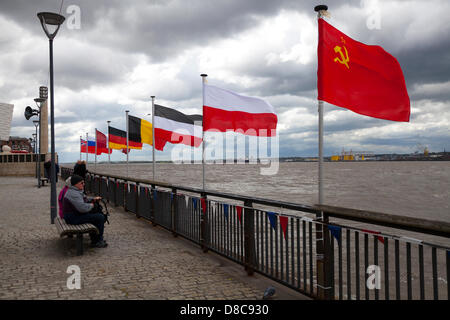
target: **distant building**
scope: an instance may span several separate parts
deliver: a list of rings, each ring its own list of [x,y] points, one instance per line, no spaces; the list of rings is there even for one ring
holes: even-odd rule
[[[0,140],[7,140],[9,139],[12,117],[13,113],[14,105],[5,103],[0,103]]]
[[[32,154],[33,150],[30,139],[26,138],[18,137],[9,137],[9,140],[0,140],[0,151],[4,145],[8,145],[11,149],[11,152],[27,152]]]

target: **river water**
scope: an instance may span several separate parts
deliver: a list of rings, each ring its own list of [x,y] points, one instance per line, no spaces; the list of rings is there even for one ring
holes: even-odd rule
[[[450,221],[450,163],[443,161],[414,161],[368,162],[324,162],[324,203],[331,205],[441,221]],[[262,164],[205,164],[206,189],[230,193],[311,205],[318,203],[318,162],[289,162],[280,164],[277,173],[272,175],[261,175],[261,169],[270,167]],[[202,164],[179,164],[157,163],[155,180],[172,184],[200,188],[202,187]],[[88,164],[88,170],[123,176],[127,176],[127,164],[102,164]],[[143,179],[153,179],[151,163],[140,164],[130,163],[128,167],[128,176]]]
[[[446,222],[450,222],[450,162],[425,161],[421,162],[371,162],[324,162],[324,204],[332,205]],[[370,256],[370,263],[379,266],[380,270],[388,271],[390,299],[395,299],[397,279],[400,285],[401,298],[405,300],[408,283],[407,258],[407,249],[410,244],[412,266],[410,278],[413,299],[419,299],[421,272],[419,266],[419,250],[423,250],[424,289],[426,300],[433,297],[432,247],[429,242],[446,247],[437,250],[436,266],[437,274],[436,278],[440,299],[447,298],[446,258],[449,253],[445,250],[450,246],[449,239],[410,232],[394,230],[378,226],[366,226],[353,221],[345,221],[344,225],[351,227],[376,229],[386,235],[406,236],[425,241],[423,246],[414,242],[400,241],[398,257],[393,241],[383,244],[373,235],[366,244],[362,234],[358,235],[359,243],[358,256],[356,257],[356,232],[343,228],[341,242],[345,258],[341,263],[338,259],[338,241],[334,241],[334,274],[337,287],[339,275],[345,300],[348,287],[348,275],[355,277],[351,282],[351,297],[356,300],[356,278],[355,271],[359,268],[361,294],[365,291],[364,284],[365,264],[364,255]],[[261,175],[261,168],[267,168],[267,165],[248,164],[210,164],[205,166],[206,176],[206,189],[241,195],[312,205],[318,203],[318,164],[313,162],[280,163],[275,175]],[[157,163],[155,180],[175,185],[202,188],[202,164],[179,164]],[[127,164],[102,164],[89,164],[88,170],[106,174],[125,176],[149,180],[153,178],[151,163],[139,164],[133,163]],[[386,295],[385,287],[386,277],[384,272],[383,285],[378,292],[381,298]],[[290,238],[297,239],[303,235],[291,229]],[[311,240],[311,252],[316,252],[315,240]],[[269,222],[261,220],[266,226],[266,232],[270,229]],[[394,267],[399,258],[399,275]],[[297,244],[296,250],[304,255],[302,248]],[[283,255],[281,248],[279,252],[280,262]],[[292,246],[292,242],[287,241],[285,246]],[[372,289],[369,294],[372,300],[374,294]],[[291,213],[279,209],[278,213]],[[262,239],[259,249],[263,252]],[[265,233],[258,233],[258,237],[262,237]],[[359,267],[355,266],[357,258],[359,262]],[[267,233],[266,236],[266,256],[267,254]],[[387,251],[388,261],[384,256]],[[346,262],[351,257],[350,265]],[[258,262],[265,265],[263,260]],[[300,265],[301,259],[296,262]]]

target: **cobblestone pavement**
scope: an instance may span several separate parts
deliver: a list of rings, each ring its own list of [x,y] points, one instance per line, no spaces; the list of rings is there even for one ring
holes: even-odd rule
[[[275,287],[277,291],[276,299],[307,299],[306,297],[258,274],[250,277],[246,275],[243,267],[211,252],[203,253],[199,246],[179,237],[174,238],[171,233],[118,208],[110,208],[110,225],[105,225],[105,238],[110,246],[106,248],[89,249],[89,237],[85,236],[85,251],[83,256],[76,256],[76,244],[74,239],[59,238],[55,226],[50,224],[50,186],[36,188],[36,179],[28,177],[0,177],[0,299],[186,299],[200,300],[219,299],[261,299],[265,289],[270,285]],[[71,274],[66,272],[70,265],[78,265],[81,271],[81,289],[68,289],[67,281]],[[60,183],[57,189],[58,194],[61,187]]]

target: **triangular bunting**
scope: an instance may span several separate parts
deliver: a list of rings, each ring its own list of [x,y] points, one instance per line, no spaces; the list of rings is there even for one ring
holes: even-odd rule
[[[271,225],[274,230],[276,229],[277,225],[277,223],[276,214],[272,212],[267,212],[267,215],[269,219]]]
[[[189,202],[189,196],[185,195],[185,198],[186,208],[188,208]]]
[[[242,207],[238,206],[236,206],[236,209],[239,221],[240,222],[242,223],[241,219],[242,213]]]
[[[228,206],[228,204],[224,204],[223,206],[225,218],[228,219],[229,204]]]
[[[341,227],[328,225],[328,230],[329,228],[330,232],[333,236],[338,242],[340,245],[341,233]]]
[[[284,216],[279,216],[280,221],[280,225],[282,229],[284,234],[284,238],[286,238],[286,233],[288,222],[288,217]]]
[[[381,232],[377,231],[365,230],[361,230],[361,231],[373,234],[381,234]],[[380,242],[384,244],[384,238],[382,236],[378,236],[377,238]]]
[[[194,209],[195,211],[197,208],[197,198],[192,198]]]
[[[201,205],[203,213],[204,214],[206,214],[206,199],[204,198],[199,199],[201,200]]]
[[[157,193],[156,188],[153,192],[153,200],[156,201],[157,199]]]

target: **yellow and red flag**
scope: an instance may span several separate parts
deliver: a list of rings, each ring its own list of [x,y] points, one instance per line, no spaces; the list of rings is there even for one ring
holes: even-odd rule
[[[318,66],[318,99],[363,115],[387,120],[408,122],[410,117],[410,102],[401,68],[396,58],[379,46],[367,45],[352,39],[329,24],[323,19],[319,19]]]

